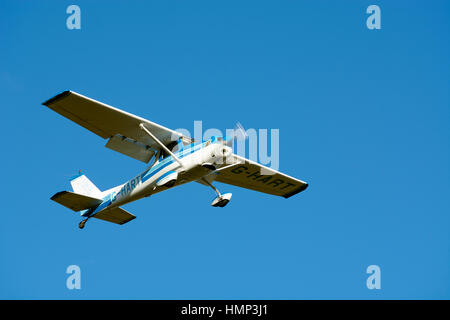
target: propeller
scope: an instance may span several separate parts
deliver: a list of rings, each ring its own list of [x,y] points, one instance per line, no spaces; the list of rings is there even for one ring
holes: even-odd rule
[[[243,141],[248,139],[248,134],[247,136],[246,130],[245,130],[240,122],[237,122],[235,126],[233,137],[234,138],[238,141]]]
[[[246,131],[240,122],[237,122],[235,126],[231,136],[227,136],[226,139],[226,144],[231,147],[231,146],[235,140],[238,141],[244,141],[248,139],[248,135],[247,135]]]

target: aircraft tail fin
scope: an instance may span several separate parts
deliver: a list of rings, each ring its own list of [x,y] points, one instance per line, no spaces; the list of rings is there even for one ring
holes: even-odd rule
[[[84,174],[80,174],[73,178],[70,182],[72,186],[74,192],[78,194],[96,198],[102,198],[102,193]]]

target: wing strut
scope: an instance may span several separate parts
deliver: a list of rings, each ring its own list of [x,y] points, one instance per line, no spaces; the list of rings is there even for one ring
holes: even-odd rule
[[[201,178],[202,181],[209,186],[217,193],[218,197],[221,197],[221,195],[220,191],[216,188],[208,181],[204,178]]]
[[[145,127],[143,123],[141,123],[140,126],[140,128],[148,134],[155,142],[169,154],[179,163],[182,168],[184,168],[184,165],[179,158],[166,147],[162,142]]]
[[[214,207],[224,207],[230,200],[232,196],[232,194],[231,193],[221,194],[219,190],[210,183],[207,179],[203,178],[201,178],[202,181],[209,186],[216,192],[217,196],[213,201],[211,204]]]

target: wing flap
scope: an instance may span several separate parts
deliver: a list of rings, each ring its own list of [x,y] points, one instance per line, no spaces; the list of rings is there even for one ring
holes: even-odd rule
[[[135,159],[143,162],[148,163],[152,157],[155,153],[154,149],[149,149],[149,147],[143,144],[129,138],[119,135],[115,135],[110,138],[105,146],[111,149],[119,152],[123,154],[131,157]]]
[[[265,193],[284,197],[288,198],[304,190],[308,187],[307,183],[252,161],[233,154],[235,164],[224,168],[223,170],[218,170],[219,174],[215,177],[215,181],[221,182],[245,188]]]
[[[121,225],[126,223],[136,218],[135,216],[123,209],[119,207],[117,207],[110,209],[102,211],[101,211],[93,216],[95,218],[114,223]]]
[[[61,191],[52,196],[51,199],[52,200],[74,211],[79,211],[91,208],[102,203],[102,200],[84,195],[79,194],[67,191]]]

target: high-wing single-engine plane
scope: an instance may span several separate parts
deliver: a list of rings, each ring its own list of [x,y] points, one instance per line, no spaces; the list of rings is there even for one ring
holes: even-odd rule
[[[136,217],[120,207],[128,203],[189,182],[195,181],[212,188],[218,196],[210,204],[215,207],[223,207],[231,200],[231,193],[222,194],[212,183],[216,181],[286,198],[290,197],[306,189],[307,183],[284,174],[233,153],[232,144],[234,137],[212,137],[206,141],[196,141],[178,132],[129,113],[94,100],[72,91],[65,91],[42,103],[47,107],[107,140],[106,147],[148,164],[150,164],[143,172],[124,183],[105,191],[98,189],[85,175],[80,173],[70,181],[73,191],[61,191],[52,196],[52,200],[80,214],[83,219],[78,225],[81,230],[91,217],[123,225]]]

